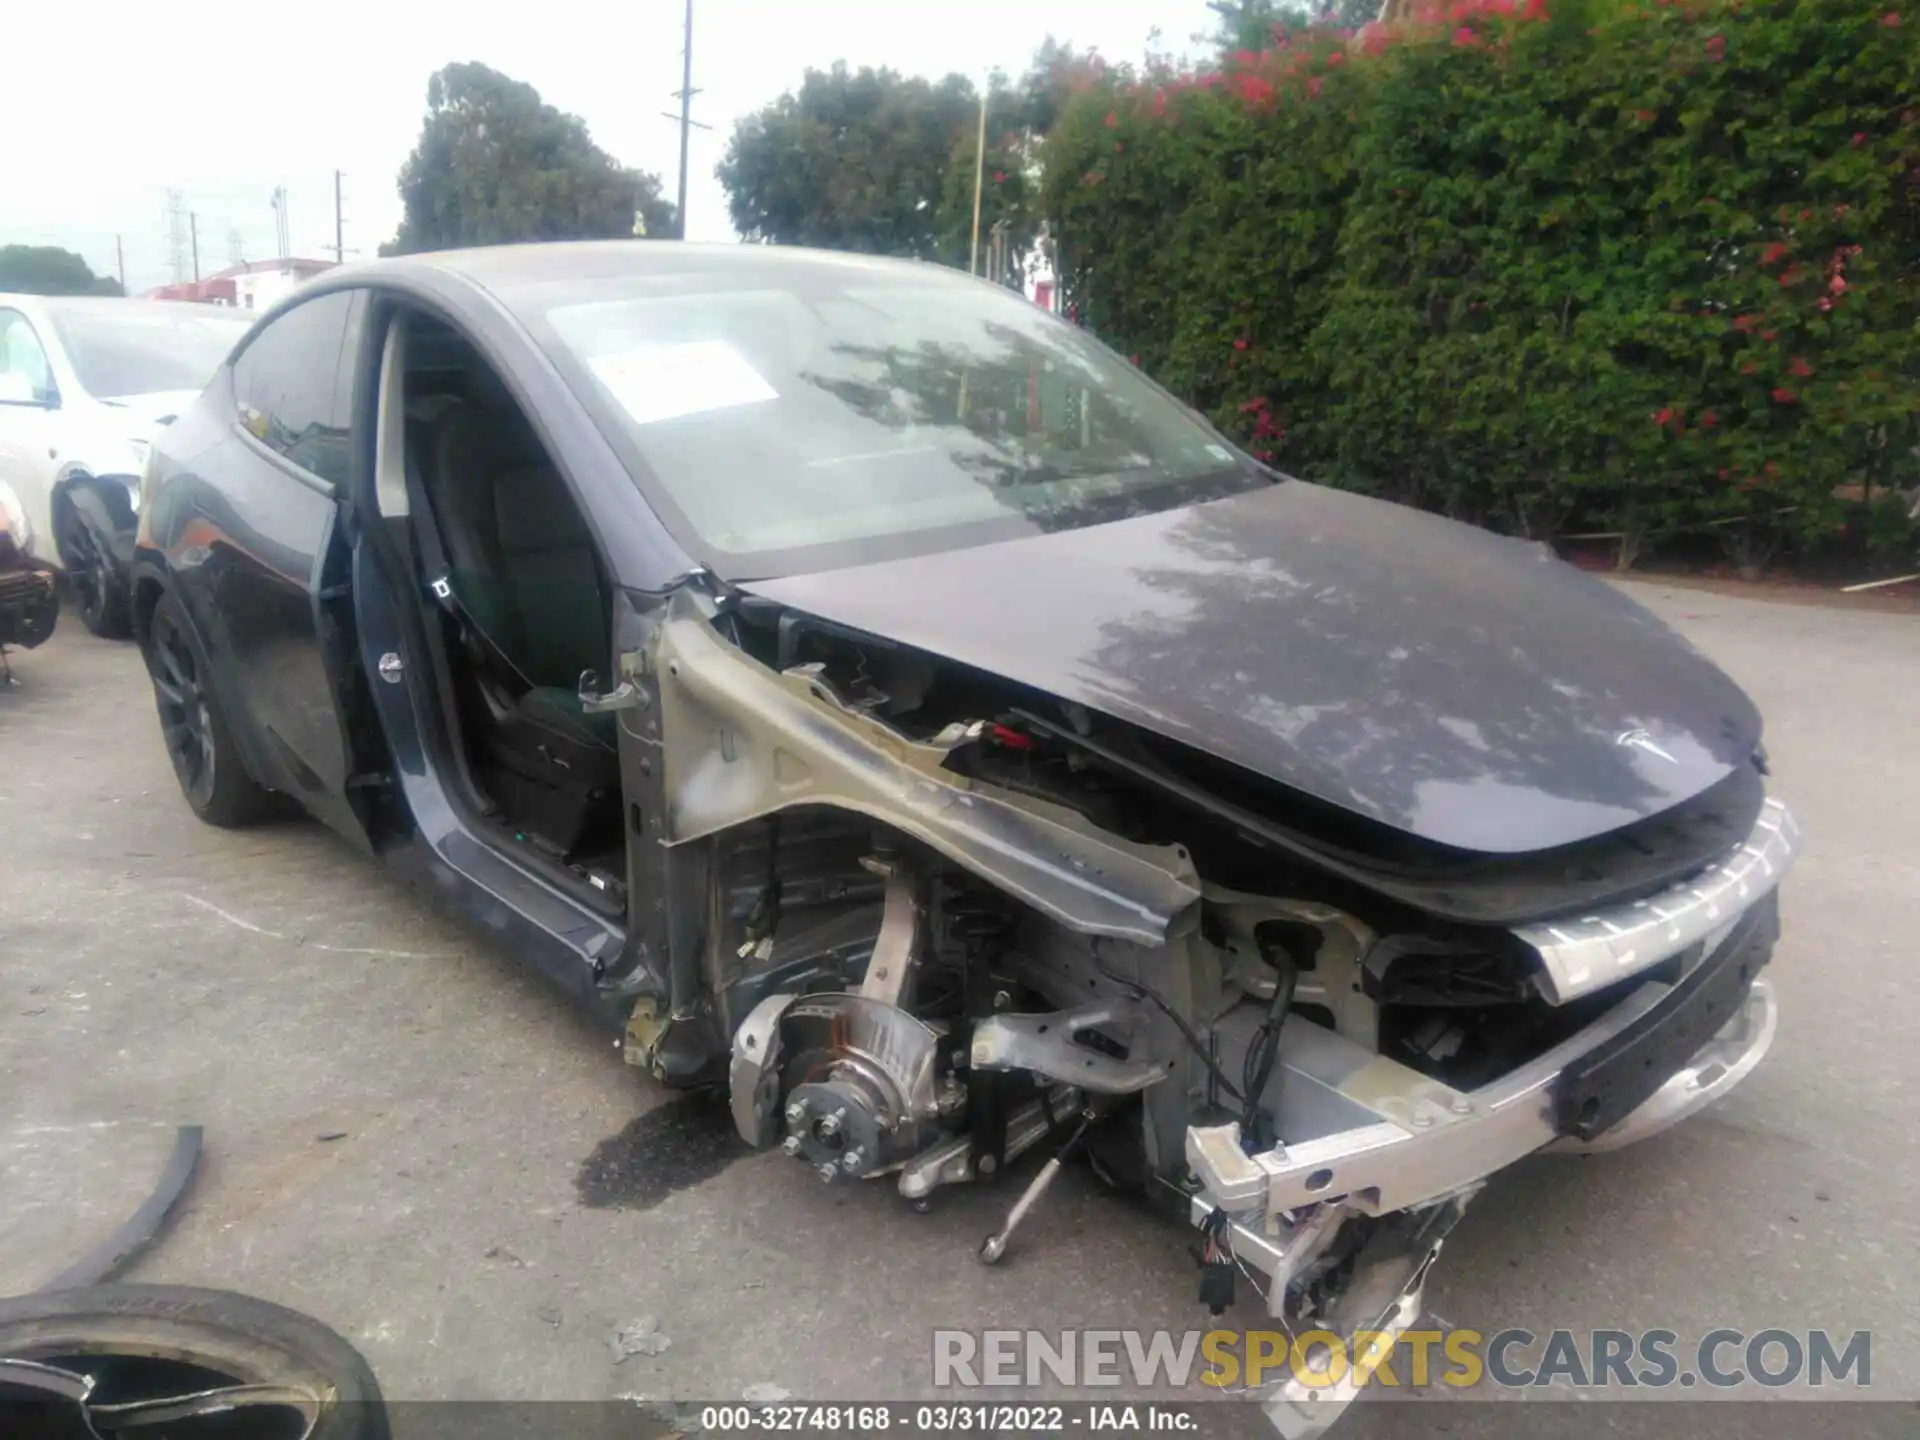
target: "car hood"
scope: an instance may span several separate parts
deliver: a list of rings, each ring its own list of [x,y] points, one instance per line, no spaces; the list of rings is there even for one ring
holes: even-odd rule
[[[104,418],[128,438],[150,440],[158,429],[171,422],[190,407],[198,397],[198,391],[168,391],[106,398],[99,401],[105,412]]]
[[[1291,481],[1221,501],[1100,525],[868,566],[747,583],[748,592],[1048,692],[1434,843],[1485,854],[1516,854],[1579,842],[1667,809],[1753,761],[1760,719],[1744,693],[1690,645],[1620,591],[1557,560],[1544,548],[1359,495]]]
[[[98,399],[74,407],[65,423],[65,457],[68,463],[100,476],[118,476],[134,482],[145,470],[148,447],[198,399],[198,392],[158,392]]]

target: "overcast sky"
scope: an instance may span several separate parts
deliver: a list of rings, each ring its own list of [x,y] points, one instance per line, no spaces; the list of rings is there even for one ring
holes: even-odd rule
[[[127,286],[134,292],[171,280],[165,190],[174,187],[197,218],[202,272],[224,267],[236,245],[245,259],[271,258],[277,251],[270,197],[276,184],[288,188],[293,253],[327,255],[333,244],[333,170],[345,171],[346,246],[371,255],[399,221],[395,176],[420,131],[428,75],[450,61],[477,60],[534,85],[546,101],[585,119],[595,141],[622,161],[659,174],[670,198],[677,182],[677,125],[662,116],[680,82],[682,0],[530,0],[449,4],[407,0],[338,0],[327,6],[257,4],[226,10],[116,0],[9,7],[4,81],[8,134],[0,149],[0,243],[60,244],[81,252],[97,273],[114,274],[116,234],[124,243]],[[1021,69],[1047,34],[1117,59],[1139,59],[1157,30],[1161,49],[1183,53],[1212,20],[1202,0],[695,0],[695,114],[715,129],[694,132],[690,164],[690,238],[733,238],[714,170],[734,121],[837,59],[930,75]]]

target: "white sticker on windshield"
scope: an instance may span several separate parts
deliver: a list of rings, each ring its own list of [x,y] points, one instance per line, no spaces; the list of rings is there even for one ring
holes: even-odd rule
[[[1223,463],[1232,460],[1231,452],[1224,447],[1209,443],[1205,447],[1209,455],[1214,459]]]
[[[596,378],[605,386],[636,424],[645,425],[693,414],[774,399],[778,393],[731,345],[719,340],[648,345],[592,358],[588,363]]]

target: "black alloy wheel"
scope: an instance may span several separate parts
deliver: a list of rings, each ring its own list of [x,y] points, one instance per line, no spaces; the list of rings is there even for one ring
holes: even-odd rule
[[[189,805],[204,822],[223,827],[241,826],[260,818],[272,808],[272,796],[248,772],[208,680],[206,660],[176,599],[168,594],[157,603],[149,627],[145,653],[164,741],[179,784]]]
[[[57,546],[81,621],[91,633],[106,639],[125,639],[132,633],[125,587],[104,537],[99,534],[93,522],[77,509],[70,508],[57,538]]]

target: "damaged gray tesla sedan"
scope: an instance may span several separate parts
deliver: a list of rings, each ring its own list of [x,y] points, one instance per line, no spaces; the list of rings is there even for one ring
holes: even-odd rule
[[[373,854],[419,871],[623,1034],[627,1058],[673,1085],[727,1087],[739,1132],[840,1184],[886,1183],[917,1203],[943,1185],[994,1177],[1024,1151],[1086,1151],[1104,1177],[1167,1201],[1208,1234],[1202,1298],[1223,1305],[1239,1272],[1273,1316],[1341,1333],[1406,1325],[1445,1233],[1490,1173],[1537,1150],[1618,1146],[1694,1112],[1749,1073],[1772,1041],[1776,885],[1798,845],[1793,821],[1765,791],[1759,716],[1737,686],[1631,600],[1530,545],[1267,471],[1096,341],[1005,291],[935,267],[798,251],[611,242],[403,258],[334,271],[264,318],[199,401],[157,441],[143,506],[133,612],[182,790],[209,822],[240,824],[290,797]],[[1294,1431],[1337,1409],[1339,1388],[1274,1394],[1273,1416]],[[981,1253],[1003,1255],[1030,1194]]]

